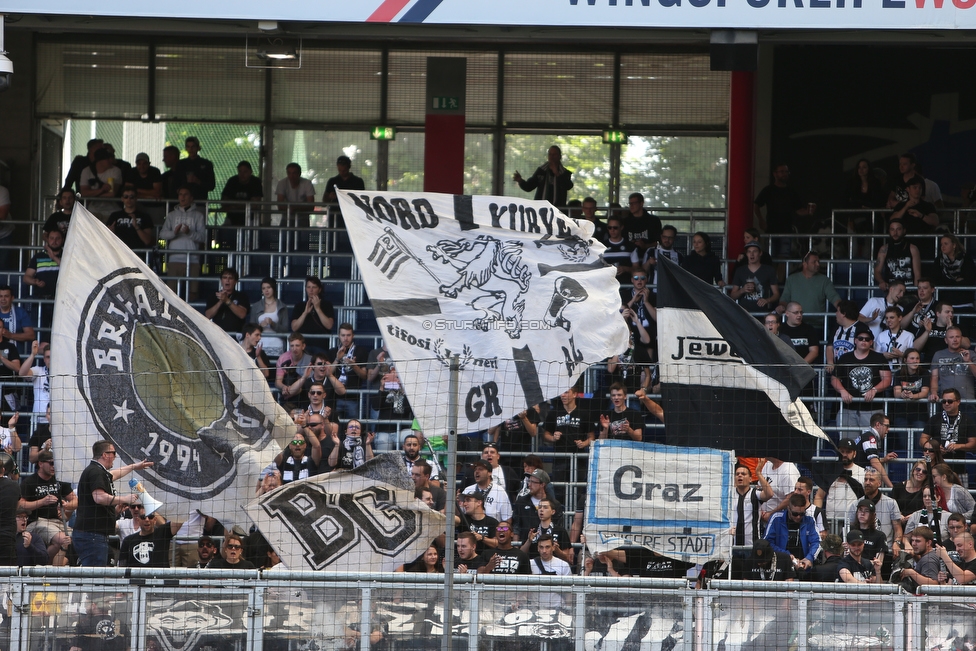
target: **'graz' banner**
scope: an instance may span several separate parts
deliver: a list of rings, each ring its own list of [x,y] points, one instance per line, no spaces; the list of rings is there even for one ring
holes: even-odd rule
[[[569,389],[589,365],[627,350],[629,332],[619,313],[619,288],[614,269],[602,263],[603,245],[592,238],[593,224],[568,219],[547,202],[494,197],[338,191],[342,212],[372,306],[389,350],[396,361],[427,361],[409,366],[417,370],[400,378],[425,433],[442,434],[448,431],[447,410],[451,356],[459,355],[461,403],[458,428],[461,432],[483,430]]]
[[[155,463],[139,476],[152,496],[165,504],[163,512],[175,522],[197,509],[229,526],[242,518],[240,506],[252,493],[260,470],[271,462],[292,423],[286,412],[276,403],[263,376],[236,341],[173,293],[133,252],[81,205],[76,203],[61,263],[52,336],[52,432],[59,473],[75,481],[91,460],[91,445],[102,438],[113,442],[119,455],[116,467],[146,459]]]
[[[375,571],[394,571],[397,566],[413,561],[425,551],[435,537],[444,531],[446,517],[414,497],[414,487],[400,453],[385,453],[350,471],[337,471],[286,484],[260,497],[246,506],[247,513],[288,568],[352,572]]]
[[[642,546],[667,557],[695,563],[726,557],[731,553],[732,477],[735,460],[734,452],[703,448],[684,448],[626,441],[596,440],[591,449],[584,528],[589,551],[600,552],[626,545]]]

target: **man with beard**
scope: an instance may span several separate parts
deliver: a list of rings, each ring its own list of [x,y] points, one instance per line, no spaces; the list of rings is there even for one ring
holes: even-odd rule
[[[213,540],[210,536],[205,535],[198,538],[197,547],[199,559],[194,567],[198,569],[206,568],[209,562],[216,556],[217,548]]]
[[[21,507],[30,513],[27,530],[43,541],[52,562],[57,554],[70,543],[70,534],[64,520],[77,506],[77,499],[69,483],[58,481],[55,476],[55,466],[53,454],[49,451],[43,449],[38,455],[36,472],[23,480],[21,487]]]
[[[934,547],[934,533],[929,527],[921,526],[913,530],[910,536],[910,541],[915,563],[914,568],[908,568],[901,570],[901,580],[909,579],[917,585],[937,585],[940,568],[940,562],[938,553]]]
[[[512,524],[506,521],[499,523],[496,527],[497,545],[495,549],[487,550],[482,553],[482,557],[486,559],[485,565],[477,569],[479,574],[531,574],[528,554],[512,546]]]
[[[849,554],[841,559],[838,575],[841,581],[847,583],[881,583],[881,569],[883,562],[883,554],[879,553],[872,559],[868,560],[863,558],[864,544],[864,537],[861,531],[853,529],[847,533],[846,539]]]
[[[866,468],[863,482],[864,494],[862,501],[849,507],[847,517],[847,522],[855,522],[857,507],[865,500],[870,500],[875,506],[877,528],[885,534],[888,547],[895,555],[900,550],[903,533],[902,518],[897,502],[880,491],[882,481],[880,472],[873,468]]]
[[[903,221],[899,219],[892,219],[888,225],[889,238],[879,251],[874,272],[882,292],[887,292],[889,283],[893,280],[902,280],[908,287],[921,279],[921,260],[918,248],[906,239],[906,231]]]
[[[482,495],[484,499],[484,507],[487,514],[499,521],[512,519],[513,512],[511,502],[505,490],[493,480],[492,467],[488,461],[480,459],[472,463],[475,483],[463,489],[463,494],[472,494],[476,493]],[[518,488],[516,483],[512,488]]]

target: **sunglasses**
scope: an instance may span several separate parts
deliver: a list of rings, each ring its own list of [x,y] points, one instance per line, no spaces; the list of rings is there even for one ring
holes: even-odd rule
[[[865,342],[869,342],[873,341],[873,339],[869,337],[865,337],[859,336],[855,338],[858,341]]]
[[[299,446],[307,444],[306,443],[306,441],[302,440],[297,440],[297,439],[291,441],[291,445]]]
[[[229,545],[226,545],[225,548],[229,550],[240,550],[242,549],[242,545],[238,545],[233,544]]]
[[[496,527],[496,532],[506,531],[510,531],[511,529],[508,527],[503,527],[500,526]]]
[[[940,404],[953,404],[957,402],[957,400],[953,399],[942,399],[941,401],[940,399]]]
[[[633,275],[632,280],[637,281],[642,281],[646,280],[646,277],[644,276],[634,276]]]
[[[324,393],[325,392],[320,390],[317,390],[313,391],[309,391],[308,394],[311,395],[323,395]]]
[[[797,518],[801,518],[805,516],[807,514],[804,512],[797,512],[789,511],[789,513],[790,517]]]

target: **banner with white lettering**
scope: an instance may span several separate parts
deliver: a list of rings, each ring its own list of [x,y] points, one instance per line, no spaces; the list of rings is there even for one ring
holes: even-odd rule
[[[590,455],[584,529],[589,552],[600,552],[628,545],[640,546],[667,557],[693,563],[726,557],[731,553],[732,481],[735,459],[734,452],[703,448],[686,448],[617,440],[596,440]]]
[[[289,483],[261,496],[246,506],[247,513],[288,568],[350,572],[391,571],[420,557],[436,536],[444,532],[445,516],[414,497],[415,488],[400,453],[382,453],[354,470],[333,472]]]
[[[629,332],[620,314],[619,288],[614,269],[603,262],[604,245],[592,237],[593,224],[567,218],[549,203],[501,197],[462,196],[428,193],[371,193],[340,190],[338,194],[343,216],[371,304],[389,352],[395,362],[414,362],[397,369],[410,403],[425,432],[441,435],[446,434],[451,357],[457,354],[460,370],[459,432],[481,431],[571,388],[588,366],[627,350]]]
[[[519,0],[362,0],[355,2],[340,0],[296,0],[272,5],[264,1],[212,0],[206,3],[173,0],[166,3],[147,4],[136,14],[121,5],[95,3],[84,7],[85,15],[212,19],[216,15],[228,20],[255,20],[462,25],[507,25],[573,27],[731,28],[822,29],[971,29],[976,9],[973,0],[582,0],[535,0],[530,3]],[[9,13],[76,15],[81,11],[77,4],[66,0],[6,0],[4,10]]]
[[[179,298],[127,246],[80,204],[76,204],[62,257],[52,335],[52,438],[60,477],[75,482],[91,460],[92,444],[103,439],[113,443],[118,454],[115,468],[148,459],[154,464],[137,475],[151,496],[165,505],[161,512],[172,521],[184,521],[195,509],[219,519],[227,528],[242,518],[241,505],[252,495],[260,470],[269,464],[295,428],[287,413],[276,403],[263,376],[236,340]]]

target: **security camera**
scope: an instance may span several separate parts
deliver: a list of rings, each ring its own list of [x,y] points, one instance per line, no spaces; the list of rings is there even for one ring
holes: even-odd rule
[[[0,51],[0,92],[7,90],[11,84],[14,70],[12,61],[7,57],[5,52]]]

